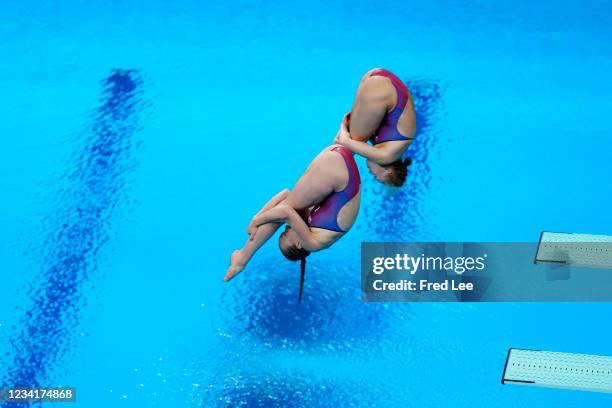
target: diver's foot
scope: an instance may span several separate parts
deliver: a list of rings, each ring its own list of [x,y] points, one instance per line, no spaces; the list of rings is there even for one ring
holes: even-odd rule
[[[230,259],[230,266],[228,269],[224,278],[225,283],[230,280],[244,269],[245,265],[243,259],[242,254],[240,250],[236,250],[231,254]]]

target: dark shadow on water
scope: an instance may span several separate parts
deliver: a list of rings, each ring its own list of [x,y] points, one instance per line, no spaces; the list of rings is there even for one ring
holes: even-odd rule
[[[47,217],[41,242],[31,251],[40,253],[42,260],[40,271],[27,291],[30,306],[22,318],[11,339],[13,363],[2,377],[2,384],[14,386],[50,386],[44,382],[49,371],[70,347],[74,330],[79,321],[80,311],[85,301],[82,296],[83,288],[97,268],[98,253],[109,238],[116,207],[125,200],[125,174],[134,164],[132,154],[134,134],[140,130],[140,118],[144,105],[142,98],[143,81],[139,73],[132,70],[115,70],[101,82],[103,88],[99,106],[92,114],[90,126],[77,141],[81,146],[74,154],[68,164],[69,168],[65,175],[65,187],[58,192],[57,207]],[[28,404],[7,404],[3,407],[27,406]]]
[[[228,314],[233,320],[229,323],[238,331],[244,331],[261,338],[268,340],[281,342],[285,340],[316,342],[324,336],[326,329],[333,317],[334,304],[338,301],[323,291],[313,291],[314,276],[316,272],[311,264],[307,266],[304,291],[302,302],[298,304],[299,270],[298,264],[284,261],[269,261],[262,264],[254,265],[244,277],[244,284],[227,293],[234,299],[228,299],[231,304],[235,305],[235,310]]]
[[[308,384],[301,380],[286,378],[284,382],[279,379],[272,380],[263,378],[253,379],[245,385],[239,385],[226,389],[219,398],[217,406],[222,407],[283,407],[290,408],[294,407],[321,406],[316,401]],[[210,407],[207,401],[202,407]]]
[[[236,332],[249,334],[270,344],[296,348],[323,346],[330,342],[345,343],[361,338],[365,340],[377,335],[376,333],[387,328],[388,322],[382,312],[383,304],[362,303],[359,296],[358,272],[341,265],[329,265],[326,261],[313,259],[318,255],[313,253],[307,265],[304,293],[301,304],[297,302],[299,279],[299,265],[283,260],[267,260],[251,266],[245,273],[242,284],[237,283],[225,295],[223,301],[232,312],[226,314],[231,329]]]
[[[215,406],[220,407],[244,407],[248,408],[263,407],[281,408],[304,407],[336,407],[369,405],[375,399],[368,396],[364,387],[363,392],[348,387],[341,381],[335,381],[328,378],[324,380],[305,376],[285,373],[281,374],[276,373],[272,374],[263,372],[251,375],[245,378],[233,378],[226,381],[220,394],[212,393],[202,401],[201,407]]]
[[[430,220],[430,212],[426,200],[426,195],[431,187],[431,170],[440,154],[443,147],[439,142],[439,136],[441,129],[440,123],[445,114],[443,103],[443,88],[438,82],[425,79],[405,80],[412,95],[415,106],[417,125],[415,139],[406,153],[406,157],[411,157],[413,161],[408,170],[408,176],[404,186],[391,190],[369,177],[364,177],[364,188],[369,189],[368,194],[374,199],[362,208],[366,221],[365,229],[370,241],[405,241],[430,237],[433,229]]]

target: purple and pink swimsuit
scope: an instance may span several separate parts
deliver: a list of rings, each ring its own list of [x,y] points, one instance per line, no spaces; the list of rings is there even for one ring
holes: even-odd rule
[[[348,149],[342,146],[336,146],[330,150],[340,154],[344,159],[348,172],[349,177],[346,187],[341,191],[332,193],[318,205],[314,208],[308,218],[307,223],[310,227],[320,228],[338,232],[346,232],[338,224],[337,220],[340,210],[354,197],[359,193],[360,185],[360,175],[352,152]]]
[[[397,127],[399,120],[408,100],[409,92],[406,86],[399,78],[389,71],[382,69],[374,69],[369,76],[382,76],[388,78],[391,82],[395,89],[397,94],[397,102],[392,111],[386,114],[380,126],[371,138],[370,140],[374,145],[390,141],[405,141],[413,139],[413,137],[408,137],[403,135],[398,131]]]

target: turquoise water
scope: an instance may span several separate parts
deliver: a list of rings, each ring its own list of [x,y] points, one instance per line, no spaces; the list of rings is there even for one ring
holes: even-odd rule
[[[612,355],[609,304],[364,304],[359,299],[359,242],[381,240],[533,241],[542,230],[612,234],[610,122],[606,119],[612,107],[612,10],[607,2],[398,2],[320,2],[207,4],[199,2],[93,2],[49,3],[5,2],[0,18],[3,91],[0,162],[3,192],[0,202],[0,384],[9,385],[77,386],[78,407],[332,406],[501,407],[608,407],[611,399],[605,395],[500,385],[501,370],[509,347]],[[381,189],[364,170],[362,211],[353,230],[330,250],[310,256],[303,303],[297,305],[298,266],[285,261],[271,242],[241,276],[227,285],[221,282],[231,251],[243,243],[247,221],[271,195],[294,183],[313,157],[333,139],[343,113],[349,109],[361,74],[376,66],[390,69],[411,86],[419,112],[419,138],[409,153],[416,159],[408,185],[396,193]]]

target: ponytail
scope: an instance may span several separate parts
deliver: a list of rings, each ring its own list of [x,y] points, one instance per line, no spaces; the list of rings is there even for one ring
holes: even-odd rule
[[[301,270],[299,293],[298,298],[298,302],[301,302],[302,295],[304,282],[306,263],[306,257],[310,255],[310,252],[302,248],[295,245],[291,246],[283,246],[279,238],[279,244],[281,251],[286,258],[291,261],[300,261],[300,272]]]
[[[300,284],[299,289],[298,302],[301,302],[302,295],[305,276],[306,262],[306,258],[304,257],[300,259],[300,272],[301,270],[300,279]]]

